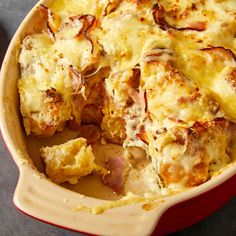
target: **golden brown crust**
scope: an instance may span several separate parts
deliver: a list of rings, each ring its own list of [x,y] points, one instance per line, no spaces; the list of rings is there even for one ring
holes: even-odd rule
[[[152,12],[152,13],[154,21],[162,30],[168,30],[173,29],[179,31],[191,30],[196,31],[205,31],[207,27],[207,22],[203,21],[197,21],[189,23],[188,26],[178,28],[169,24],[165,18],[165,12],[164,7],[157,3],[153,5]]]
[[[182,10],[181,11],[178,7],[178,3],[174,4],[173,5],[166,13],[167,13],[168,17],[171,17],[174,21],[183,20],[187,18],[191,15],[192,12],[196,11],[200,8],[205,5],[205,0],[200,0],[200,1],[193,3],[190,4],[192,5],[188,5]]]
[[[60,114],[62,111],[64,104],[64,100],[61,94],[57,92],[55,88],[50,88],[45,91],[42,92],[42,93],[44,104],[43,110],[38,114],[33,115],[29,118],[25,117],[25,118],[29,124],[31,132],[33,135],[42,136],[51,136],[57,131],[61,131],[64,129],[66,122],[65,120],[61,120]],[[45,116],[49,118],[45,119],[40,120],[40,116]]]
[[[188,127],[174,127],[171,131],[175,138],[167,144],[161,149],[162,153],[166,150],[171,146],[173,150],[183,150],[181,155],[175,156],[163,156],[163,161],[160,166],[160,173],[166,185],[177,183],[181,183],[187,187],[196,186],[204,182],[208,179],[209,164],[209,160],[216,157],[211,155],[218,155],[213,151],[216,147],[216,145],[221,138],[222,144],[226,142],[223,140],[228,138],[228,130],[229,122],[223,118],[218,118],[214,120],[207,122],[195,122],[192,126]],[[220,147],[225,150],[224,146]],[[165,160],[166,157],[169,161]],[[219,156],[221,153],[218,153]]]
[[[233,68],[225,77],[226,81],[228,82],[235,92],[236,92],[236,68]]]

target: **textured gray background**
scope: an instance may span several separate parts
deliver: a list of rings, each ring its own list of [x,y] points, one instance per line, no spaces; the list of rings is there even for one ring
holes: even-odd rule
[[[82,235],[73,232],[42,223],[31,218],[16,210],[12,202],[13,195],[18,177],[18,171],[13,161],[9,155],[0,136],[0,235],[5,236],[28,236],[32,235],[37,236],[65,236]],[[230,236],[236,235],[236,196],[222,208],[207,219],[183,231],[177,233],[174,235],[192,235],[211,236],[215,235],[220,236],[225,235]],[[0,0],[0,66],[10,40],[18,26],[26,14],[37,1],[38,0]]]

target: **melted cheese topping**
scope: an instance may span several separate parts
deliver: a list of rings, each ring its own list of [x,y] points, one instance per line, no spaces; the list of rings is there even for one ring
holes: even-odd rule
[[[208,120],[214,118],[214,101],[204,93],[206,91],[201,91],[199,87],[193,82],[180,73],[171,65],[162,58],[156,58],[156,61],[152,62],[150,61],[146,62],[147,58],[144,60],[143,69],[143,78],[142,76],[143,89],[147,91],[148,110],[149,109],[153,120],[156,125],[160,127],[166,127],[178,123],[187,124],[195,122],[197,120]]]
[[[98,125],[95,141],[102,137],[102,143],[110,142],[122,145],[126,149],[138,147],[145,151],[149,163],[148,168],[152,171],[149,175],[142,169],[142,178],[146,178],[149,191],[161,194],[198,185],[204,182],[233,160],[234,155],[230,145],[235,133],[233,123],[236,119],[236,38],[236,4],[234,0],[181,1],[162,0],[158,1],[136,0],[93,0],[73,1],[57,0],[50,3],[48,7],[43,7],[45,26],[41,33],[36,33],[28,36],[22,41],[20,59],[21,75],[19,86],[21,109],[26,133],[38,136],[51,136],[58,131],[62,131],[67,124],[73,129],[79,130],[82,125],[94,124]],[[59,146],[41,149],[46,163],[49,177],[58,183],[67,181],[75,184],[78,178],[97,170],[94,161],[95,157],[83,138]],[[131,170],[130,176],[136,176]]]
[[[152,27],[147,24],[143,24],[140,19],[138,15],[131,11],[119,11],[112,13],[106,17],[101,21],[101,26],[102,30],[99,36],[99,42],[103,47],[107,55],[111,60],[112,65],[111,66],[113,71],[119,71],[127,69],[135,66],[139,62],[141,57],[143,53],[143,49],[151,46],[158,41],[152,36],[157,32],[156,28]],[[133,27],[135,24],[135,28]]]

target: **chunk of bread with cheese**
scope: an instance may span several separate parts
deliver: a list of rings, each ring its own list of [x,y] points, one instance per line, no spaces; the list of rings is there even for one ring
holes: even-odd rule
[[[179,124],[191,124],[198,120],[210,120],[216,116],[218,111],[219,105],[202,89],[193,81],[177,70],[174,63],[175,52],[168,49],[153,49],[145,55],[141,64],[142,77],[141,78],[141,84],[144,90],[146,90],[147,96],[147,108],[151,115],[153,121],[157,127],[167,127]]]
[[[236,120],[235,105],[236,89],[235,91],[236,69],[236,58],[233,52],[229,49],[222,47],[212,47],[208,48],[203,48],[200,50],[183,50],[181,54],[174,60],[179,70],[184,72],[188,78],[196,82],[204,89],[219,103],[221,107],[231,120]]]
[[[227,150],[229,146],[230,134],[228,129],[229,125],[228,121],[222,118],[206,122],[195,122],[191,127],[185,127],[177,126],[170,129],[162,130],[156,137],[158,141],[153,140],[154,143],[152,153],[153,151],[152,159],[165,186],[179,188],[196,186],[206,181],[210,176],[211,170],[218,171],[230,162],[230,158],[227,153]]]
[[[21,111],[25,128],[27,135],[31,134],[44,137],[53,135],[57,131],[61,131],[64,129],[66,122],[70,119],[71,115],[71,106],[69,102],[65,100],[62,94],[58,92],[55,88],[49,88],[45,90],[39,90],[37,87],[37,81],[33,78],[29,78],[20,80],[19,85],[20,98],[21,106]]]
[[[51,136],[57,131],[62,131],[66,122],[76,117],[76,123],[80,125],[80,117],[81,109],[73,109],[77,104],[78,96],[80,103],[86,104],[82,96],[86,99],[85,89],[83,77],[83,73],[87,70],[91,70],[98,61],[99,57],[100,49],[94,38],[87,32],[85,37],[85,30],[92,26],[95,20],[93,16],[86,15],[70,18],[67,23],[63,23],[53,35],[48,35],[45,33],[35,33],[24,38],[21,47],[21,51],[19,60],[21,68],[21,77],[18,85],[20,97],[21,111],[27,135],[44,136]]]
[[[72,184],[77,184],[80,177],[88,175],[94,172],[105,174],[107,173],[104,167],[98,166],[95,162],[95,157],[92,151],[91,146],[87,146],[86,139],[82,138],[76,138],[78,139],[71,140],[63,144],[50,147],[44,147],[40,149],[41,156],[46,164],[46,172],[50,179],[57,183],[61,183],[68,182]]]

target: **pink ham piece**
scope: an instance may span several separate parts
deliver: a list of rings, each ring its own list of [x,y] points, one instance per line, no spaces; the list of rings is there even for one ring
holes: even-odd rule
[[[105,184],[109,185],[112,189],[112,190],[118,194],[121,194],[124,182],[125,163],[125,161],[123,157],[111,157],[113,158],[109,158],[106,162],[106,169],[110,172],[109,174],[105,176],[104,181]]]

